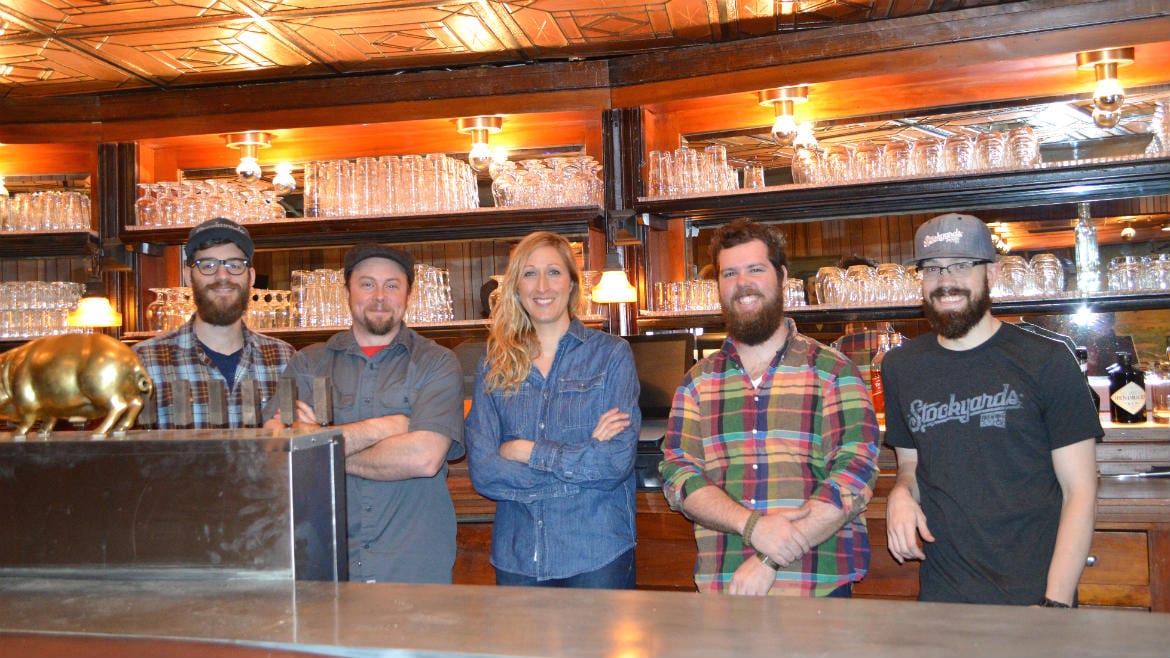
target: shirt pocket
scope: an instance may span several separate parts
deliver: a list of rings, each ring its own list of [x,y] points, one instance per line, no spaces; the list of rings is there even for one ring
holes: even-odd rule
[[[556,382],[555,401],[549,421],[567,430],[586,428],[590,430],[595,426],[600,416],[606,409],[601,408],[604,404],[604,395],[605,373],[598,373],[584,376],[562,377]]]

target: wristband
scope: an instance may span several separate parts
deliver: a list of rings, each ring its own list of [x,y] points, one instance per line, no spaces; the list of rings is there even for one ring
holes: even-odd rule
[[[1061,608],[1068,609],[1072,607],[1067,604],[1061,602],[1055,601],[1051,599],[1046,596],[1040,604],[1041,607],[1054,608]]]
[[[753,548],[751,540],[755,527],[762,515],[762,511],[756,510],[751,512],[745,524],[742,535],[744,546],[749,549]]]
[[[774,571],[779,571],[780,565],[774,561],[765,554],[757,551],[755,557],[764,565],[770,568]]]

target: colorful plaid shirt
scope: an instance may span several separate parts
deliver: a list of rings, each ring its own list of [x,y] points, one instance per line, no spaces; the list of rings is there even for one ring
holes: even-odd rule
[[[706,486],[717,486],[746,507],[764,512],[797,507],[812,499],[840,507],[849,519],[837,533],[810,550],[801,560],[779,570],[771,594],[823,596],[844,585],[860,580],[867,571],[870,549],[863,515],[877,479],[878,428],[870,399],[855,366],[840,353],[798,333],[793,320],[785,318],[789,338],[764,375],[758,389],[753,388],[732,341],[727,339],[719,352],[696,364],[684,379],[675,396],[663,448],[666,456],[660,466],[666,498],[673,509],[681,510],[685,497]],[[741,536],[721,532],[694,524],[698,555],[694,579],[700,591],[727,592],[734,570],[755,553],[744,546]]]
[[[253,332],[243,325],[244,345],[233,383],[227,381],[201,347],[194,331],[193,319],[178,328],[138,344],[133,347],[154,383],[154,396],[157,403],[157,429],[174,429],[172,419],[173,397],[171,383],[180,379],[190,382],[192,391],[194,428],[208,428],[208,381],[214,378],[224,382],[228,390],[228,408],[229,428],[241,427],[241,382],[250,379],[256,380],[261,406],[276,393],[277,382],[286,365],[293,358],[294,348],[284,341]]]

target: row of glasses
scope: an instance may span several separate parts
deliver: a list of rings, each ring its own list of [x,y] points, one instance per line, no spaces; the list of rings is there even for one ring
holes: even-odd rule
[[[391,155],[339,160],[308,162],[304,168],[304,205],[306,217],[341,217],[384,216],[417,213],[457,211],[477,208],[479,204],[478,185],[475,172],[466,162],[450,157],[443,153]]]
[[[604,184],[600,177],[601,165],[590,155],[577,156],[560,156],[541,159],[528,159],[518,162],[506,161],[492,162],[489,171],[492,181],[491,189],[495,207],[524,208],[559,207],[604,205]]]
[[[0,195],[0,232],[36,232],[85,231],[91,229],[91,202],[88,194],[74,191],[40,191],[31,193],[22,193],[12,196]]]
[[[454,319],[453,303],[448,270],[423,263],[416,263],[414,280],[404,317],[405,321],[413,325],[446,322]]]
[[[831,266],[819,268],[814,281],[816,297],[818,304],[846,306],[885,306],[921,302],[921,279],[916,267],[904,267],[895,263],[883,263],[875,267],[863,264],[852,265],[846,269]]]
[[[1027,259],[1018,255],[1002,255],[997,259],[1000,266],[999,275],[992,285],[991,294],[992,298],[1033,297],[1046,297],[1057,296],[1065,291],[1066,279],[1063,263],[1052,253],[1038,253]]]
[[[84,291],[84,284],[71,282],[14,281],[0,283],[0,339],[29,338],[79,332],[81,328],[70,328],[66,326],[67,315],[73,310]]]
[[[140,194],[135,203],[136,225],[149,227],[193,226],[213,217],[225,217],[244,224],[258,223],[285,219],[287,215],[277,190],[258,185],[251,185],[229,180],[186,180],[138,184]]]
[[[249,328],[258,330],[280,328],[291,328],[295,326],[292,304],[292,291],[285,290],[253,289],[246,313],[246,323]]]
[[[1170,291],[1170,253],[1145,256],[1136,256],[1128,255],[1115,257],[1111,259],[1108,271],[1108,286],[1110,290],[1122,292],[1153,291]]]
[[[681,195],[735,190],[739,188],[739,171],[728,163],[726,147],[720,144],[711,144],[699,150],[684,146],[673,151],[659,150],[649,151],[646,164],[647,172],[646,189],[648,197],[673,197]],[[759,185],[747,184],[758,179],[745,168],[745,187],[762,187],[762,168],[758,177]]]
[[[340,269],[323,269],[312,270],[292,270],[291,275],[291,311],[295,308],[295,327],[342,327],[351,325],[352,318],[348,308],[344,283],[344,271]]]
[[[692,279],[683,281],[657,282],[654,288],[656,310],[673,312],[716,311],[720,310],[720,301],[717,281],[705,279]]]
[[[195,311],[195,307],[191,287],[177,287],[149,288],[156,297],[147,306],[144,312],[146,329],[155,332],[164,332],[176,329],[186,322]]]
[[[823,149],[816,146],[799,146],[793,154],[792,169],[793,182],[800,184],[844,184],[886,179],[965,174],[988,170],[1032,168],[1040,163],[1039,143],[1031,126],[1019,126],[1006,132],[988,131],[975,134],[954,134],[943,139],[931,137],[918,140],[893,139],[887,142],[866,141],[855,144],[835,144]]]

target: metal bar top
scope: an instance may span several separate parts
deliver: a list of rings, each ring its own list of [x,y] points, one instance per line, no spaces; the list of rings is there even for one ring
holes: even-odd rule
[[[1077,610],[833,599],[805,600],[720,596],[685,593],[388,584],[140,582],[21,579],[0,579],[0,654],[21,636],[116,638],[199,641],[242,647],[264,647],[333,656],[408,655],[446,656],[685,657],[736,656],[855,656],[908,658],[939,655],[1060,657],[1071,656],[1166,656],[1166,633],[1170,618],[1159,613],[1082,609]]]

